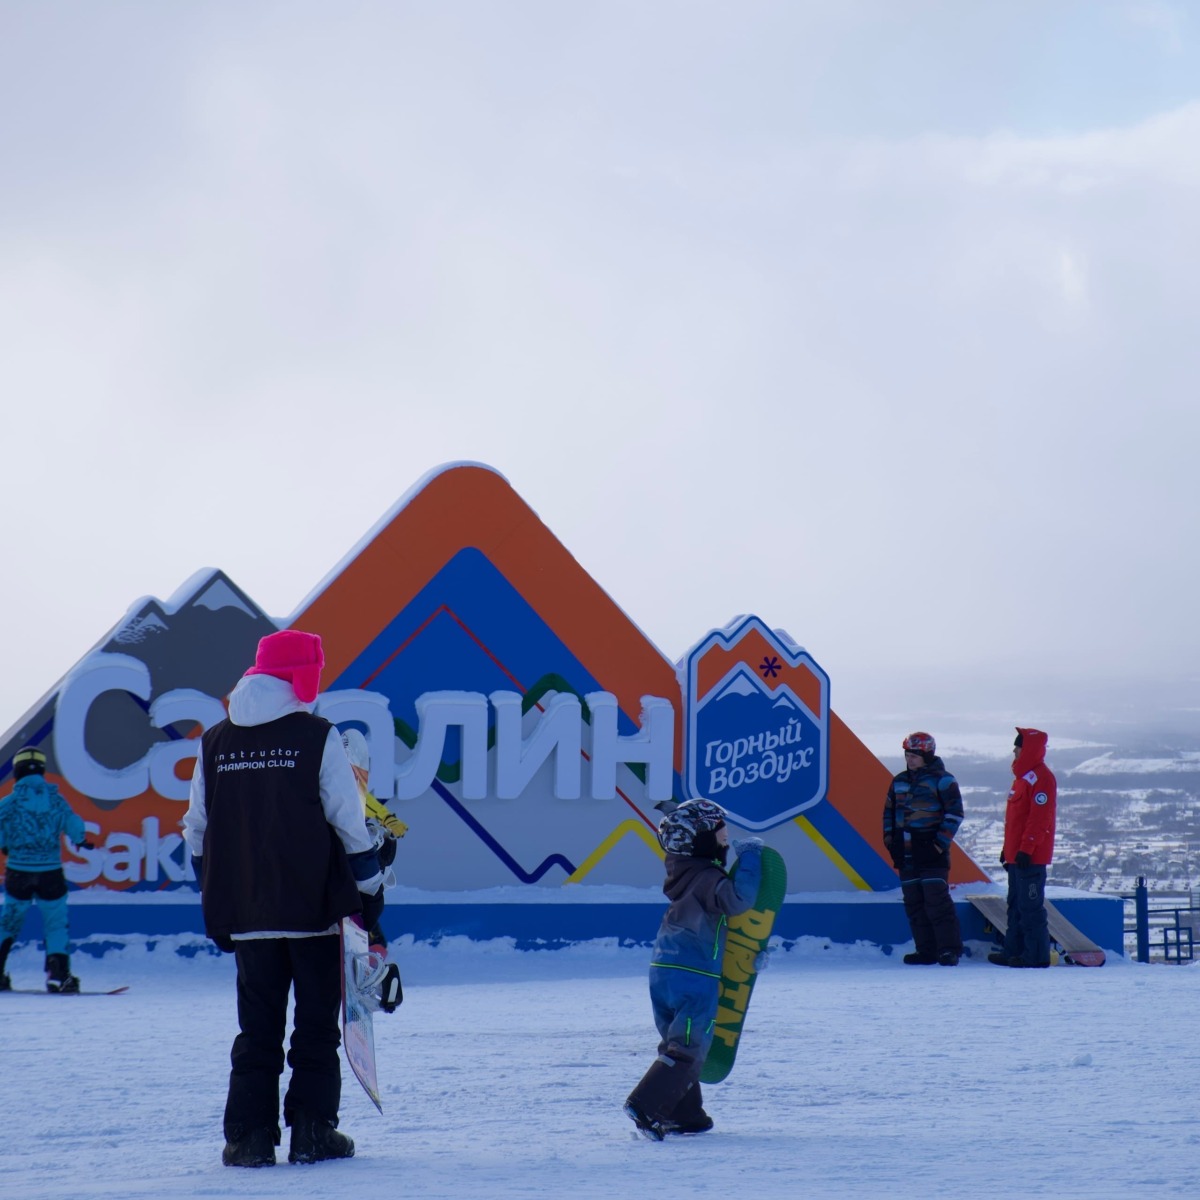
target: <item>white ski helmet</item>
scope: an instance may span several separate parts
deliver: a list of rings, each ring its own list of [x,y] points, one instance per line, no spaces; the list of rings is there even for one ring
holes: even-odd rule
[[[725,823],[726,815],[720,806],[708,799],[698,798],[683,803],[666,815],[659,824],[657,834],[660,845],[666,852],[686,856],[692,854],[697,836],[706,831],[715,831]]]

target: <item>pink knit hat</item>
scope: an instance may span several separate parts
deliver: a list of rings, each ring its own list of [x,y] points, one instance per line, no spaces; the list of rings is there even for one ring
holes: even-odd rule
[[[324,661],[321,639],[319,635],[298,630],[283,630],[264,637],[258,643],[255,665],[246,671],[246,675],[265,674],[290,682],[298,698],[305,703],[314,702],[319,692],[320,676]]]

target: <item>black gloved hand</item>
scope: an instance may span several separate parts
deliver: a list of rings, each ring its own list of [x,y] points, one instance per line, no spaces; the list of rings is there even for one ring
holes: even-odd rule
[[[1023,851],[1017,853],[1015,862],[1017,867],[1022,870],[1027,869],[1032,865],[1032,860],[1030,855]]]
[[[904,867],[904,844],[902,836],[900,837],[893,837],[887,844],[888,851],[892,862],[895,869],[899,871]]]
[[[233,953],[235,950],[235,945],[232,939],[229,935],[215,935],[211,937],[215,945],[217,945],[218,949],[225,953]]]
[[[86,838],[77,844],[77,849],[91,850],[95,848],[94,844],[90,839]]]
[[[1007,866],[1007,860],[1002,849],[999,854],[999,861],[1002,866]]]
[[[378,924],[384,909],[384,894],[382,886],[373,894],[361,893],[362,911],[361,919],[364,927],[368,932]]]

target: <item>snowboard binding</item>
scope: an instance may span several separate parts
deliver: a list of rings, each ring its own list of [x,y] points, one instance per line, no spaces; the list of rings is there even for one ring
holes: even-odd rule
[[[365,1007],[372,1011],[394,1012],[403,1000],[402,986],[398,966],[376,951],[371,949],[365,956],[356,957],[354,961],[354,989],[362,997]]]

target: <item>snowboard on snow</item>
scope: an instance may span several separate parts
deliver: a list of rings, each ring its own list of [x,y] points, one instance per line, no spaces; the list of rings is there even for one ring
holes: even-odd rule
[[[366,1093],[382,1114],[382,1107],[379,1093],[373,1031],[373,1014],[380,1009],[391,1013],[402,1001],[399,974],[394,964],[389,964],[382,950],[370,946],[368,934],[356,915],[342,918],[340,930],[342,955],[342,1042],[348,1064]]]
[[[1097,967],[1105,964],[1106,952],[1074,926],[1048,899],[1045,903],[1050,940],[1061,950],[1060,959],[1064,964],[1088,967]],[[1007,927],[1007,902],[1005,897],[997,895],[968,895],[966,900],[980,912],[1003,941]]]
[[[761,851],[762,874],[756,899],[752,907],[744,913],[729,919],[723,959],[719,1001],[712,1044],[700,1075],[701,1083],[713,1083],[723,1081],[732,1070],[744,1027],[746,1013],[757,975],[755,961],[759,954],[767,949],[772,929],[786,892],[787,879],[786,866],[782,856],[769,846]],[[731,874],[735,877],[741,863],[736,863]]]
[[[101,990],[82,989],[77,992],[58,993],[50,992],[44,988],[38,989],[12,988],[0,993],[0,995],[8,994],[21,995],[52,995],[57,996],[62,995],[71,996],[75,995],[88,996],[96,996],[117,995],[126,993],[129,989],[128,984],[113,989]]]

